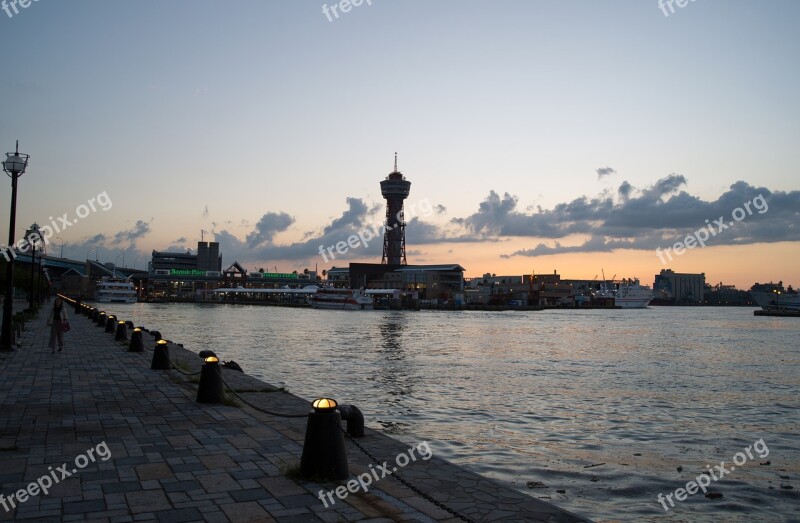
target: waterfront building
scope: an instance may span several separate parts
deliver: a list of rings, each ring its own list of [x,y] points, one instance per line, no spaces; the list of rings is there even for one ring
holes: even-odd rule
[[[455,301],[459,302],[463,300],[464,286],[463,267],[457,264],[429,265],[394,265],[370,263],[351,263],[348,269],[338,268],[332,268],[327,271],[328,282],[337,287],[349,287],[355,289],[396,289],[408,294],[414,293],[419,300]]]
[[[657,301],[666,304],[670,303],[675,304],[698,305],[703,303],[705,288],[705,273],[696,274],[684,273],[676,273],[670,269],[662,269],[658,275],[655,275],[655,279],[653,289]]]

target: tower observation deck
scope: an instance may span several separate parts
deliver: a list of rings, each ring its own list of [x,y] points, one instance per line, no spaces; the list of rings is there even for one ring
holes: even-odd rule
[[[406,180],[397,167],[397,153],[395,153],[395,160],[394,171],[387,176],[385,180],[380,182],[382,195],[387,200],[387,206],[382,263],[392,265],[407,265],[405,246],[404,200],[409,196],[411,182]]]

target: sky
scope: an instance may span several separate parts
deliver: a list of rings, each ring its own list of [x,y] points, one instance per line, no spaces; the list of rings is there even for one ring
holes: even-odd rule
[[[800,32],[800,3],[792,0],[692,0],[683,7],[658,0],[578,1],[366,0],[344,12],[337,3],[305,0],[35,1],[24,8],[7,0],[8,13],[0,9],[0,44],[5,58],[0,83],[0,147],[31,154],[29,169],[19,180],[16,238],[32,223],[52,226],[47,253],[145,268],[153,250],[186,250],[202,239],[220,241],[224,267],[237,260],[247,268],[282,272],[381,261],[381,240],[321,253],[357,232],[379,226],[386,217],[379,182],[393,170],[394,154],[411,186],[406,215],[408,263],[459,263],[469,276],[560,272],[565,278],[638,277],[648,284],[661,269],[705,273],[707,281],[748,288],[755,282],[780,281],[800,286],[800,190],[797,173],[800,162]],[[0,183],[0,230],[6,240],[11,183]]]

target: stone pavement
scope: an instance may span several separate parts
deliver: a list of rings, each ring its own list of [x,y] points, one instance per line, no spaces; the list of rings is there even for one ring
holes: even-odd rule
[[[245,405],[203,405],[195,402],[197,379],[174,371],[150,371],[151,352],[133,353],[86,317],[70,312],[71,331],[66,334],[65,351],[51,355],[44,317],[28,323],[19,352],[0,353],[0,495],[0,520],[71,521],[87,520],[117,522],[142,521],[178,522],[193,521],[459,521],[389,476],[374,483],[366,493],[360,490],[325,506],[318,497],[320,492],[335,489],[338,483],[321,484],[294,479],[302,448],[306,420],[271,417]],[[417,460],[402,469],[401,474],[417,488],[476,521],[587,521],[559,509],[434,457],[428,460]],[[300,415],[309,411],[308,402],[246,375],[224,369],[224,379],[249,402],[266,409]],[[380,460],[391,463],[410,446],[368,429],[365,437],[357,440]],[[171,360],[187,372],[198,372],[202,362],[195,353],[170,344]],[[368,471],[369,459],[348,441],[347,448],[351,475]],[[38,486],[28,490],[35,496],[15,494],[33,482],[47,487],[44,477],[55,478],[45,495]],[[145,346],[153,347],[153,338],[145,333]]]

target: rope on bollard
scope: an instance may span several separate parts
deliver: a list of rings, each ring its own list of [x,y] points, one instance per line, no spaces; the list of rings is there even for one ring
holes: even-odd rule
[[[222,378],[222,382],[228,389],[231,393],[244,403],[250,407],[256,410],[265,414],[277,417],[290,418],[306,418],[308,415],[308,413],[294,415],[294,414],[279,413],[267,410],[257,406],[244,399],[241,395],[237,392]]]
[[[389,475],[396,479],[402,484],[426,500],[457,518],[463,521],[474,523],[472,519],[447,506],[419,489],[403,478],[395,470]],[[380,461],[366,449],[354,438],[348,434],[346,430],[339,425],[338,428],[344,433],[345,437],[374,462],[376,465],[383,466],[384,463]]]

